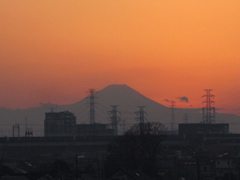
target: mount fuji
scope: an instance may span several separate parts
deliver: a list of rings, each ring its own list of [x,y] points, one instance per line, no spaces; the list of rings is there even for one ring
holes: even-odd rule
[[[117,106],[118,115],[121,119],[119,126],[120,133],[126,130],[138,121],[136,120],[138,116],[135,112],[139,111],[139,106],[144,106],[146,122],[158,122],[162,123],[169,128],[172,121],[172,109],[162,105],[144,96],[127,85],[110,85],[94,94],[95,100],[94,108],[95,110],[95,123],[110,123],[109,117],[110,117],[109,111],[111,111],[113,104]],[[35,136],[43,136],[43,129],[45,113],[50,111],[53,108],[55,112],[64,111],[69,111],[74,113],[77,118],[77,124],[89,124],[90,122],[89,118],[90,114],[90,101],[89,96],[75,103],[67,105],[46,104],[42,104],[38,107],[33,107],[26,109],[12,109],[0,108],[0,118],[1,122],[0,127],[0,136],[11,136],[12,130],[12,126],[16,123],[20,125],[20,135],[23,136],[25,131],[26,126],[31,127]],[[184,116],[188,115],[188,123],[198,123],[202,121],[201,109],[194,109],[174,108],[174,125],[177,130],[178,123],[184,123]],[[229,114],[220,114],[216,113],[216,123],[230,123],[230,132],[237,132],[240,128],[231,123],[240,122],[240,116]]]

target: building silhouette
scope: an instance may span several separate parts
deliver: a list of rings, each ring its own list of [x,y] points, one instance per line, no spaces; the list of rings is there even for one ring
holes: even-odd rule
[[[76,129],[76,136],[114,136],[114,130],[111,126],[107,124],[102,124],[96,123],[94,124],[77,124]]]
[[[225,123],[215,124],[195,123],[191,123],[187,124],[179,124],[179,134],[180,136],[191,135],[198,135],[215,134],[229,134],[229,124]]]
[[[76,117],[72,112],[66,111],[62,111],[64,112],[49,112],[45,113],[44,128],[44,135],[45,137],[56,136],[74,136],[75,132],[76,124]]]

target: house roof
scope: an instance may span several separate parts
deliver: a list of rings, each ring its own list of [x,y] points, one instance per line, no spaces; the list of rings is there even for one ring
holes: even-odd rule
[[[28,180],[26,177],[22,176],[2,176],[0,179],[1,180]]]
[[[144,173],[140,170],[131,170],[123,168],[121,168],[117,170],[110,178],[110,179],[116,177],[116,175],[120,172],[122,172],[128,176],[135,180],[153,180]]]

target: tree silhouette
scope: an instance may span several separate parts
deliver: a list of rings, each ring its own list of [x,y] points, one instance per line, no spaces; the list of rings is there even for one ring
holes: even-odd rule
[[[160,153],[160,145],[165,136],[164,133],[166,130],[165,126],[160,123],[142,123],[135,125],[122,136],[117,137],[110,145],[108,151],[108,155],[106,159],[105,168],[107,175],[112,173],[119,168],[136,169],[142,170],[145,173],[150,176],[155,176],[157,167],[156,164],[157,155]]]

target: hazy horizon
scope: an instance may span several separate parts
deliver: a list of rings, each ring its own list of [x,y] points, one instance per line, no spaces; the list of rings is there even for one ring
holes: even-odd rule
[[[166,106],[170,106],[169,101],[176,100],[176,108],[202,108],[205,93],[204,89],[213,89],[212,93],[215,97],[215,107],[226,113],[240,114],[240,84],[239,80],[240,74],[240,39],[239,35],[240,29],[240,2],[236,0],[229,1],[225,0],[200,0],[146,1],[142,0],[134,1],[114,1],[110,0],[100,1],[76,1],[72,0],[66,1],[35,1],[27,0],[17,1],[0,1],[0,69],[0,107],[11,108],[25,108],[38,106],[39,103],[70,104],[78,101],[86,97],[86,91],[90,88],[100,90],[111,84],[126,84],[150,99]]]

